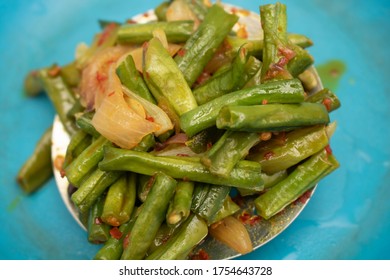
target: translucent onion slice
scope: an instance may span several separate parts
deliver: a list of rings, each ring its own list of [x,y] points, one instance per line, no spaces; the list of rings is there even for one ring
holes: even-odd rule
[[[225,244],[234,250],[241,254],[247,254],[253,250],[253,246],[248,232],[244,225],[238,220],[232,216],[228,216],[222,220],[210,226],[209,232],[211,236]]]
[[[125,98],[122,92],[122,87],[119,79],[115,72],[115,64],[111,64],[110,69],[109,67],[105,93],[95,97],[100,98],[99,102],[96,101],[99,105],[96,110],[92,123],[98,132],[99,132],[109,140],[122,148],[130,149],[134,147],[148,134],[156,132],[161,127],[157,124],[146,119],[146,112],[142,104],[130,97]]]
[[[143,137],[158,130],[159,129],[159,125],[153,122],[147,120],[141,116],[134,110],[130,108],[125,100],[121,91],[115,91],[106,96],[103,100],[100,106],[96,112],[92,120],[93,125],[99,133],[115,144],[122,148],[129,149],[133,148],[141,141]]]
[[[80,101],[86,108],[92,110],[96,105],[97,107],[107,92],[111,92],[108,90],[109,84],[109,72],[112,65],[115,65],[116,60],[117,60],[125,53],[129,51],[129,47],[116,46],[107,48],[96,53],[90,61],[91,61],[82,71],[80,86]]]
[[[168,116],[161,108],[154,104],[148,101],[134,93],[125,87],[122,87],[122,90],[125,95],[134,100],[135,100],[141,104],[146,112],[147,118],[159,126],[159,128],[153,133],[157,136],[158,136],[168,131],[173,129],[173,124],[171,120]]]

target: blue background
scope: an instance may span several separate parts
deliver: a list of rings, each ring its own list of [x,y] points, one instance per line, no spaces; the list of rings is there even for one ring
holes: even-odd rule
[[[340,60],[346,65],[346,71],[343,75],[336,91],[342,103],[342,107],[330,116],[339,123],[331,144],[334,152],[341,164],[340,168],[320,183],[308,205],[294,223],[274,240],[254,252],[238,259],[390,259],[390,150],[389,146],[390,128],[390,103],[388,42],[390,42],[390,1],[314,0],[286,1],[288,12],[288,31],[308,35],[316,43],[310,50],[319,65],[335,59]],[[98,248],[87,242],[86,234],[73,219],[61,201],[53,178],[47,185],[31,196],[25,196],[14,180],[20,167],[30,154],[40,136],[53,120],[54,112],[48,99],[44,95],[30,99],[23,96],[22,87],[24,77],[30,70],[50,65],[54,62],[64,64],[73,60],[75,47],[81,40],[90,43],[93,34],[99,31],[98,18],[122,21],[157,5],[161,1],[127,1],[69,0],[65,1],[33,0],[20,0],[10,1],[0,0],[0,73],[1,77],[0,126],[0,235],[0,259],[91,259]],[[262,1],[232,1],[228,2],[257,12]]]

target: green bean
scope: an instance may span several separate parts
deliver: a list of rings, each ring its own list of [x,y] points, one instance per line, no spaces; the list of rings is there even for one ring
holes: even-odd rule
[[[113,145],[109,141],[102,136],[100,136],[97,140],[93,141],[90,146],[85,149],[80,155],[65,168],[65,173],[68,180],[73,186],[78,187],[86,175],[87,174],[96,167],[99,162],[103,157],[103,150],[104,146],[109,145]]]
[[[326,108],[329,112],[331,112],[339,108],[341,105],[340,101],[336,95],[329,89],[325,88],[313,94],[308,96],[305,101],[308,102],[324,104]]]
[[[106,146],[103,160],[99,164],[99,168],[106,171],[115,170],[130,171],[147,175],[153,175],[156,171],[161,171],[176,179],[180,179],[219,185],[232,186],[260,190],[263,188],[263,184],[260,172],[262,167],[259,163],[250,161],[239,161],[228,177],[222,177],[211,174],[205,166],[201,163],[199,158],[185,157],[154,156],[148,153],[121,149]]]
[[[325,126],[320,125],[310,127],[297,129],[285,134],[281,134],[280,137],[276,137],[253,149],[251,153],[248,157],[248,159],[259,162],[262,166],[262,171],[271,174],[284,170],[298,163],[308,157],[318,152],[328,145],[329,139]]]
[[[177,185],[173,199],[170,204],[167,214],[166,220],[169,225],[175,225],[187,219],[190,214],[191,203],[192,199],[192,195],[194,187],[194,182],[188,181],[179,181]]]
[[[30,71],[26,76],[24,82],[24,93],[29,97],[34,97],[39,95],[44,92],[44,90],[41,81],[39,77],[39,72],[36,70],[32,70],[34,71]]]
[[[65,170],[73,160],[79,156],[87,147],[91,145],[92,139],[90,135],[86,133],[82,130],[78,130],[70,139],[70,141],[67,147],[64,160],[62,167],[63,170]]]
[[[152,103],[156,105],[156,101],[153,96],[150,92],[144,80],[141,75],[138,71],[135,65],[134,60],[130,53],[119,65],[116,70],[116,72],[123,86],[127,87],[131,91],[147,100]]]
[[[238,52],[238,54],[232,63],[232,64],[227,70],[213,76],[200,86],[194,89],[193,93],[196,100],[199,105],[203,104],[215,98],[230,92],[235,91],[241,88],[241,83],[244,79],[243,78],[244,69],[248,59],[247,52],[245,48],[241,48]]]
[[[43,69],[39,71],[39,75],[44,89],[52,103],[59,117],[59,118],[65,129],[70,135],[72,135],[78,130],[72,118],[67,115],[68,111],[72,108],[76,101],[74,94],[66,84],[63,78],[59,75],[52,78],[48,72],[48,69]]]
[[[203,188],[203,192],[207,192],[198,194],[205,198],[201,202],[196,205],[198,207],[193,207],[193,212],[201,217],[206,220],[207,223],[210,224],[216,219],[217,214],[223,206],[224,202],[229,194],[230,190],[231,189],[224,186],[214,185],[208,185]],[[196,204],[196,199],[195,197],[193,203]]]
[[[156,141],[154,136],[153,133],[152,133],[143,137],[142,140],[131,150],[138,151],[144,151],[146,152],[153,148],[156,144]]]
[[[224,134],[201,159],[202,163],[209,169],[211,173],[220,176],[227,177],[238,161],[242,160],[248,154],[250,149],[255,145],[260,142],[260,138],[257,133],[237,132],[230,131],[226,131]]]
[[[180,227],[178,231],[166,243],[161,246],[145,259],[152,260],[173,260],[180,259],[187,256],[190,251],[206,237],[208,232],[208,228],[206,222],[202,219],[195,215],[191,215]]]
[[[201,183],[196,183],[196,185],[194,187],[191,205],[191,211],[193,212],[197,212],[207,196],[208,192],[209,192],[210,186],[209,184]]]
[[[289,46],[291,50],[295,53],[294,57],[288,62],[287,67],[288,70],[291,75],[295,78],[297,77],[307,69],[314,63],[314,59],[307,50],[304,49],[299,46],[292,44],[289,45]]]
[[[175,233],[180,226],[182,224],[174,225],[168,225],[165,220],[159,228],[153,241],[151,245],[148,249],[147,255],[149,256],[151,254],[164,244],[165,244],[170,237]]]
[[[207,13],[208,9],[203,0],[184,0],[189,6],[191,10],[196,16],[200,21],[203,21]]]
[[[193,21],[184,20],[182,21],[160,22],[154,22],[130,24],[125,24],[121,26],[118,31],[118,43],[132,43],[141,44],[153,38],[153,31],[157,29],[162,29],[165,33],[167,37],[168,42],[177,43],[181,43],[186,42],[191,35],[193,31],[193,27],[194,25]]]
[[[242,88],[247,88],[261,84],[261,77],[259,78],[261,71],[262,66],[262,62],[253,56],[250,56],[245,66],[244,72],[239,87]]]
[[[174,193],[177,183],[175,180],[161,172],[156,172],[154,183],[141,210],[128,239],[128,245],[124,248],[121,259],[143,259],[149,247],[150,247],[157,232],[164,220],[169,203]]]
[[[189,86],[191,87],[202,72],[206,65],[215,53],[218,47],[223,41],[234,25],[238,20],[238,16],[231,14],[227,14],[221,6],[214,4],[208,11],[204,19],[197,29],[186,42],[181,53],[174,58],[179,68],[182,72]]]
[[[79,68],[77,68],[76,62],[71,62],[66,65],[62,66],[61,69],[60,74],[64,80],[66,84],[70,87],[76,87],[79,85],[81,78],[81,72]]]
[[[131,217],[129,221],[123,224],[119,228],[120,236],[110,236],[109,238],[99,250],[94,257],[94,260],[119,260],[122,254],[123,250],[123,244],[128,236],[129,233],[134,225],[136,219],[138,215],[139,208],[135,208],[133,212]]]
[[[104,197],[100,196],[93,205],[90,210],[89,214],[87,231],[88,235],[88,240],[89,242],[97,244],[106,242],[109,238],[110,236],[109,231],[111,227],[107,224],[103,223],[101,219],[101,215],[103,210],[104,201]]]
[[[96,138],[98,138],[101,136],[100,134],[95,128],[92,124],[92,122],[91,122],[94,115],[94,112],[87,112],[80,114],[76,115],[76,123],[79,128],[86,133]]]
[[[136,173],[126,173],[109,187],[104,204],[103,210],[101,216],[102,220],[106,223],[113,226],[119,226],[129,220],[135,205],[136,199]]]
[[[307,48],[313,45],[313,43],[311,39],[306,36],[301,34],[289,33],[288,32],[287,37],[288,41],[293,44],[301,47],[302,48]]]
[[[291,51],[286,47],[287,39],[287,21],[286,6],[278,2],[275,4],[261,5],[260,10],[261,23],[264,34],[264,44],[262,56],[263,65],[261,75],[263,82],[267,80],[292,78],[291,74],[286,69],[286,62],[291,59],[288,55],[292,56]]]
[[[288,173],[287,174],[287,169],[273,173],[271,175],[264,172],[262,172],[262,176],[264,183],[264,190],[266,191],[270,188],[277,184],[279,182],[287,177]],[[260,192],[253,191],[245,189],[241,189],[239,188],[237,189],[241,196],[248,196],[256,194],[259,194]]]
[[[180,117],[181,129],[190,137],[209,127],[215,126],[218,114],[222,107],[229,105],[254,105],[261,104],[265,102],[270,103],[298,103],[304,101],[304,91],[301,82],[297,79],[290,80],[283,80],[270,82],[249,88],[230,93],[214,99],[184,114]]]
[[[45,184],[53,175],[52,163],[51,158],[51,146],[52,126],[50,126],[44,133],[38,141],[34,149],[33,153],[29,157],[24,163],[18,172],[16,180],[25,193],[29,194],[37,190]]]
[[[164,1],[161,3],[156,7],[155,6],[154,12],[156,16],[158,21],[166,21],[166,14],[167,10],[170,5],[170,1]]]
[[[209,224],[213,224],[221,220],[238,212],[241,208],[233,201],[229,195],[228,195],[225,200],[221,207],[215,215],[214,218],[209,220]]]
[[[75,121],[76,117],[77,116],[85,110],[84,106],[81,104],[80,99],[76,99],[75,103],[73,105],[69,111],[67,113],[67,117],[73,121]]]
[[[223,134],[224,132],[225,131],[217,129],[214,125],[213,127],[211,127],[201,131],[195,135],[190,138],[185,144],[194,152],[198,154],[206,152]]]
[[[162,97],[167,99],[179,116],[190,110],[196,108],[197,104],[191,90],[187,84],[182,74],[173,59],[157,38],[154,38],[149,41],[147,49],[144,55],[144,72],[145,80],[155,98],[159,101]]]
[[[285,179],[280,182],[265,193],[256,198],[255,205],[257,211],[263,218],[268,219],[275,215],[300,196],[315,185],[320,180],[331,172],[338,168],[339,164],[332,154],[330,154],[325,150],[323,150],[312,156],[306,161],[301,164]]]
[[[298,104],[275,104],[244,106],[226,106],[220,110],[216,122],[217,128],[222,129],[226,129],[238,131],[257,132],[274,131],[285,131],[294,129],[298,127],[329,123],[329,115],[327,109],[322,104],[310,103],[302,103]]]
[[[96,168],[81,184],[77,190],[72,194],[71,199],[74,204],[78,209],[82,213],[87,213],[91,207],[96,201],[104,192],[107,188],[113,184],[122,174],[122,172],[108,172],[102,171]]]

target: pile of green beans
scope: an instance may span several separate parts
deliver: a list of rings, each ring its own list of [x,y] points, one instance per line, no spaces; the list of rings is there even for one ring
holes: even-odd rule
[[[187,259],[198,252],[194,249],[208,236],[209,228],[229,216],[238,217],[244,210],[234,197],[247,196],[253,197],[254,205],[251,215],[270,220],[340,166],[330,148],[330,139],[335,129],[335,123],[331,123],[329,113],[341,107],[336,95],[328,89],[309,93],[305,91],[313,87],[313,81],[306,85],[306,78],[314,61],[306,48],[312,45],[311,39],[299,34],[287,33],[287,10],[285,5],[280,3],[259,6],[264,38],[254,40],[240,36],[233,30],[240,17],[222,8],[221,4],[206,5],[204,1],[181,1],[183,5],[187,5],[200,25],[195,29],[194,20],[167,21],[166,12],[175,0],[163,3],[154,9],[158,20],[145,23],[104,23],[104,28],[83,56],[62,67],[55,65],[29,73],[25,83],[26,93],[31,97],[46,92],[71,140],[60,166],[55,166],[75,190],[69,197],[85,220],[89,242],[100,244],[93,259]],[[134,149],[119,148],[98,132],[92,124],[94,111],[83,107],[77,94],[85,64],[96,53],[106,48],[119,45],[144,46],[143,71],[139,72],[131,55],[117,63],[116,73],[123,86],[152,103],[165,109],[175,125],[175,129],[157,137],[152,134],[146,135]],[[17,175],[18,182],[26,193],[33,193],[47,181],[52,174],[50,155],[51,133],[50,127],[37,145],[33,155],[28,159]],[[155,30],[164,31],[168,43],[180,44],[181,48],[173,57],[166,52],[163,45],[155,35]],[[222,62],[210,72],[208,65],[219,57]],[[176,142],[171,140],[180,137],[185,140]]]

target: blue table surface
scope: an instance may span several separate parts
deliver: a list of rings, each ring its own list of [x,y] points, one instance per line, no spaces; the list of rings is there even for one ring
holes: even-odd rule
[[[286,1],[288,11],[288,31],[305,34],[315,42],[309,51],[315,58],[315,66],[321,66],[335,59],[347,67],[335,90],[342,103],[342,107],[331,114],[331,119],[337,121],[338,127],[331,141],[333,151],[342,166],[320,183],[310,202],[298,218],[281,234],[274,240],[240,259],[312,259],[316,260],[333,259],[390,259],[390,124],[390,109],[389,66],[388,43],[390,39],[390,1],[312,0]],[[86,234],[73,219],[63,204],[53,178],[47,185],[31,196],[25,196],[16,183],[15,177],[21,165],[30,154],[43,131],[52,123],[55,112],[45,95],[29,99],[23,95],[22,86],[24,77],[30,70],[50,65],[54,62],[64,64],[73,60],[75,47],[81,40],[89,44],[93,34],[99,31],[98,18],[122,21],[156,6],[160,1],[90,0],[78,1],[20,0],[10,1],[0,0],[0,71],[1,77],[0,130],[0,219],[2,226],[0,233],[0,259],[91,259],[98,247],[87,242]],[[262,1],[232,0],[228,2],[257,12]]]

